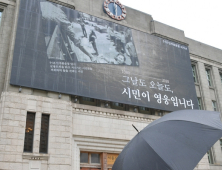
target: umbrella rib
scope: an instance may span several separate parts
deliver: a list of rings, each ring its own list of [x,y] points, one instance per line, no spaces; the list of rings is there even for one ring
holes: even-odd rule
[[[124,166],[125,159],[123,159],[123,163],[122,163]],[[128,151],[129,147],[126,151],[127,154],[129,150]],[[127,143],[126,147],[128,145]],[[137,165],[139,165],[138,162]],[[131,142],[131,141],[130,140],[130,142]]]
[[[194,169],[195,165],[200,161],[202,157],[206,152],[213,144],[217,140],[222,136],[222,125],[220,120],[219,113],[215,113],[207,111],[192,111],[194,110],[186,111],[182,110],[177,112],[181,114],[180,116],[175,112],[155,121],[151,123],[146,127],[139,133],[126,145],[121,153],[118,158],[118,162],[115,163],[115,168],[120,169],[119,166],[120,166],[122,170],[132,169],[143,170],[149,169],[154,170],[160,169],[169,170],[181,170]],[[205,135],[206,136],[211,137],[206,139]],[[209,112],[214,114],[208,114]]]
[[[222,130],[222,129],[218,129],[214,127],[212,127],[208,125],[200,123],[198,123],[191,121],[183,120],[185,121],[181,120],[169,120],[165,121],[159,123],[152,126],[153,127],[156,125],[158,125],[162,123],[164,123],[168,121],[177,121],[188,122],[196,124],[204,125],[203,126],[211,128],[213,130]],[[149,128],[151,128],[150,126]],[[145,139],[144,138],[144,140],[145,140]]]
[[[220,130],[221,132],[222,129],[216,128],[209,125],[207,125],[205,124],[192,121],[182,120],[165,120],[167,121],[160,122],[156,124],[154,124],[154,125],[149,127],[149,128],[145,129],[144,130],[147,130],[148,129],[152,127],[152,128],[156,125],[158,125],[162,123],[166,123],[168,121],[175,121],[188,122],[193,124],[197,124],[201,125],[205,127],[211,128],[213,130]],[[162,160],[173,170],[171,166],[167,163],[166,162],[162,157],[160,157],[160,155],[156,152],[155,151],[151,145],[142,137],[144,136],[141,136],[144,141],[151,147],[154,152],[158,155],[161,159]],[[140,132],[143,132],[143,130],[142,131]]]
[[[153,152],[157,154],[160,159],[168,165],[170,169],[168,170],[173,170],[173,168],[169,165],[166,163],[164,159],[162,159],[162,157],[156,152],[155,151],[152,146],[151,147],[149,143],[147,143],[147,142],[143,137],[142,135],[141,137],[150,147],[153,151]]]
[[[188,122],[202,125],[210,127],[216,130],[222,130],[222,129],[217,128],[201,123],[192,121],[184,120],[167,120],[160,122],[150,126],[149,125],[144,129],[146,129],[159,124],[162,123],[169,121],[177,121]]]

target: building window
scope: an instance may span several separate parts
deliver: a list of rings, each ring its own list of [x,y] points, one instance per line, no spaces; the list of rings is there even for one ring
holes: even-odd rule
[[[139,107],[140,112],[141,111],[145,111],[149,112],[151,110],[149,108],[145,107]]]
[[[82,97],[82,100],[90,102],[94,102],[95,100],[95,99],[87,97]]]
[[[85,97],[80,97],[80,102],[79,100],[80,104],[90,105],[95,106],[97,106],[97,101],[99,101],[93,98]]]
[[[115,102],[112,104],[117,107],[124,107],[124,104],[119,103]]]
[[[101,154],[99,153],[94,153],[84,152],[80,152],[80,169],[90,168],[101,169]]]
[[[100,164],[100,154],[96,153],[91,153],[91,163],[94,164]]]
[[[211,149],[207,152],[208,158],[209,165],[210,164],[214,164],[213,157],[213,155]]]
[[[49,125],[49,115],[43,114],[42,113],[41,126],[40,141],[40,145],[39,152],[42,153],[47,153],[48,151],[48,141]]]
[[[1,23],[2,13],[3,11],[0,9],[0,25],[1,27]]]
[[[221,84],[222,82],[222,72],[218,73],[220,74]]]
[[[209,87],[210,86],[212,86],[211,72],[211,70],[210,69],[206,69],[206,74]]]
[[[158,116],[162,117],[163,115],[163,111],[159,111],[158,114]]]
[[[195,84],[196,83],[198,83],[197,76],[196,67],[197,66],[193,64],[192,67],[192,72]]]
[[[198,104],[199,110],[203,110],[202,106],[202,102],[201,98],[198,97],[197,100],[198,100]]]
[[[222,139],[219,140],[220,142],[221,152],[222,150]]]
[[[212,101],[212,106],[214,111],[217,111],[217,106],[216,101]]]
[[[111,108],[114,109],[121,110],[125,110],[125,105],[121,103],[116,102],[112,102],[111,104]]]
[[[88,163],[89,161],[89,156],[88,155],[90,154],[82,152],[80,154],[80,163]]]
[[[33,145],[34,129],[35,117],[35,113],[28,112],[27,114],[26,123],[25,133],[24,148],[24,152],[32,152],[33,150]]]
[[[155,115],[155,111],[152,109],[145,107],[138,107],[138,112],[140,113],[152,115]]]

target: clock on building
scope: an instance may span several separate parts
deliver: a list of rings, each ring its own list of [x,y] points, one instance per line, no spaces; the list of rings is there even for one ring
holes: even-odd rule
[[[125,6],[121,4],[118,0],[105,0],[104,3],[104,9],[108,15],[112,18],[116,20],[120,20],[118,21],[125,19],[126,15],[126,11]]]

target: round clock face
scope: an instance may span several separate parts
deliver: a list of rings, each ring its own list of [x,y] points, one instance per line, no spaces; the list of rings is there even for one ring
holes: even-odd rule
[[[117,20],[121,20],[125,19],[126,15],[126,11],[125,6],[124,6],[117,0],[105,0],[104,3],[104,8],[107,14],[112,18]]]

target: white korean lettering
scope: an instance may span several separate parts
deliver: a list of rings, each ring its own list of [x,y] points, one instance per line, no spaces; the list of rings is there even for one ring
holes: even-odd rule
[[[147,97],[149,103],[150,101],[150,99],[149,92],[147,91],[142,93],[142,97],[145,98]]]
[[[141,100],[140,96],[140,92],[137,88],[137,90],[132,90],[132,94],[134,95],[135,99],[140,100]]]
[[[128,98],[131,98],[131,92],[129,87],[126,89],[125,87],[123,93],[121,94],[126,94],[130,97]],[[128,88],[128,93],[127,91]]]
[[[128,76],[122,76],[125,77],[125,80],[121,80],[124,82],[130,83],[129,78]]]
[[[193,105],[191,98],[189,102],[187,99],[186,104],[187,102],[187,106],[191,106],[192,110],[194,105],[194,103]]]
[[[166,85],[165,83],[165,91],[168,91],[173,93],[172,89],[171,91],[169,86],[171,85]]]
[[[155,84],[152,80],[150,83],[150,86],[151,84],[150,88],[155,88],[156,89],[158,87],[155,87]]]
[[[134,79],[131,77],[132,84],[135,86],[138,86],[137,81],[138,83],[137,77],[134,78]]]
[[[170,100],[170,98],[169,100],[167,95],[164,95],[164,98],[161,99],[164,100],[166,105],[168,105]]]
[[[145,81],[146,80],[140,79],[139,80],[139,86],[146,86]]]
[[[183,102],[181,102],[180,98],[179,100],[179,104],[183,105],[181,104],[183,104],[185,109],[186,107],[186,105],[185,98],[182,98]]]
[[[163,90],[164,86],[164,85],[159,83],[158,81],[156,86],[159,88],[157,89],[163,91],[164,89]]]
[[[156,98],[158,103],[160,103],[158,104],[162,103],[161,98],[161,94],[160,93],[158,94],[154,94],[154,98]]]
[[[178,107],[178,100],[176,96],[174,97],[176,98],[172,97],[171,96],[171,101],[173,101],[174,106]]]

